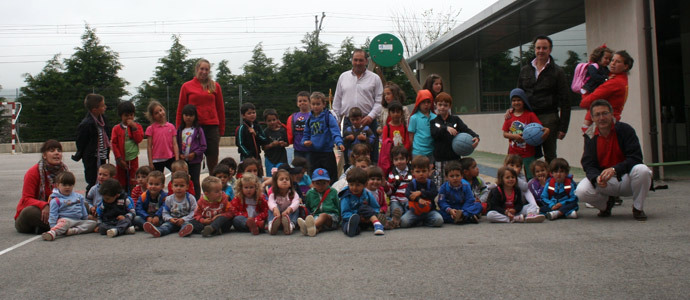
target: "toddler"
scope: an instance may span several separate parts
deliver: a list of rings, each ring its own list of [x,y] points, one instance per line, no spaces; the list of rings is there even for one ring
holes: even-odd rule
[[[219,163],[214,169],[211,175],[216,177],[220,179],[222,183],[222,189],[229,199],[234,199],[234,193],[233,186],[230,185],[230,170],[226,164]]]
[[[84,197],[80,194],[72,191],[76,180],[74,174],[68,171],[63,171],[56,176],[55,181],[57,188],[55,188],[49,198],[49,208],[50,206],[49,223],[51,229],[42,234],[43,239],[47,241],[52,241],[57,237],[63,235],[67,236],[92,232],[96,226],[96,221],[89,219],[89,214],[87,211]]]
[[[440,213],[445,223],[453,223],[457,224],[472,223],[477,224],[482,210],[482,206],[480,202],[476,202],[470,183],[464,179],[461,172],[462,170],[461,164],[455,161],[451,161],[445,167],[446,182],[444,182],[439,190],[438,204],[440,208]]]
[[[575,195],[576,184],[569,173],[569,164],[564,158],[557,158],[551,161],[549,168],[551,175],[547,181],[541,195],[541,199],[544,205],[541,205],[540,212],[546,215],[549,220],[555,220],[564,216],[570,219],[577,219],[578,201]]]
[[[268,206],[266,200],[261,192],[261,184],[259,180],[255,175],[249,173],[238,180],[235,188],[238,192],[237,196],[233,198],[230,204],[234,216],[233,223],[235,230],[242,231],[248,231],[257,236],[265,227],[265,221],[268,215]]]
[[[387,175],[387,181],[384,187],[390,198],[389,210],[391,211],[392,226],[393,228],[400,227],[401,219],[402,215],[407,211],[408,199],[406,195],[407,185],[413,180],[412,173],[408,164],[409,156],[409,151],[402,145],[391,148],[391,154],[393,165],[391,172]]]
[[[151,171],[150,167],[146,166],[140,166],[136,171],[136,179],[137,185],[131,190],[130,198],[135,202],[132,204],[136,206],[136,201],[140,198],[141,194],[147,191],[147,179],[148,175]]]
[[[366,171],[360,168],[354,168],[347,173],[346,178],[349,186],[345,188],[339,193],[342,224],[342,230],[348,237],[353,237],[359,234],[361,229],[360,223],[365,224],[372,223],[375,235],[384,235],[384,227],[378,220],[377,215],[380,212],[378,203],[372,194],[365,190],[365,186],[367,182],[368,178]]]
[[[429,158],[425,156],[418,156],[413,159],[411,163],[413,179],[407,186],[405,195],[408,199],[408,209],[402,217],[401,222],[401,227],[413,227],[421,224],[432,227],[441,227],[444,221],[443,218],[437,210],[434,200],[438,193],[437,188],[433,181],[429,178],[430,174],[429,166],[430,162]]]
[[[135,227],[131,225],[135,215],[134,207],[131,200],[123,190],[118,181],[111,178],[106,180],[100,185],[99,192],[102,196],[103,200],[97,208],[98,224],[98,231],[102,235],[106,235],[111,238],[119,235],[135,233]]]
[[[272,179],[272,192],[268,197],[268,218],[269,222],[268,226],[270,235],[276,235],[281,226],[285,235],[290,235],[294,228],[298,215],[298,208],[300,203],[300,199],[293,185],[289,171],[282,169],[277,170]]]
[[[202,190],[204,194],[201,199],[197,202],[197,207],[194,213],[194,218],[189,222],[194,226],[193,233],[201,233],[203,237],[210,237],[213,235],[218,235],[224,233],[229,233],[232,226],[232,222],[234,215],[230,207],[227,195],[222,190],[222,183],[217,177],[209,176],[202,181]]]
[[[102,164],[98,169],[97,177],[97,181],[95,185],[90,189],[86,195],[86,203],[89,207],[91,214],[95,216],[96,210],[102,200],[102,196],[99,192],[100,185],[107,179],[112,178],[116,176],[116,167],[111,164]]]
[[[144,223],[143,227],[144,231],[151,234],[155,237],[159,237],[164,236],[173,232],[178,232],[179,237],[184,237],[190,235],[193,230],[193,225],[190,223],[193,217],[196,207],[196,199],[192,194],[188,192],[189,182],[189,176],[187,172],[183,171],[177,171],[172,174],[172,182],[173,193],[166,197],[161,210],[161,216],[164,223],[158,227],[151,222]]]
[[[329,186],[330,180],[327,170],[320,168],[313,172],[312,177],[313,187],[307,193],[304,202],[310,213],[305,219],[298,218],[298,223],[301,233],[313,237],[318,233],[324,231],[337,229],[340,221],[340,202],[337,191]]]
[[[527,211],[526,202],[523,197],[523,194],[517,184],[517,174],[516,170],[510,167],[502,166],[497,173],[497,187],[490,191],[488,202],[488,207],[487,218],[490,222],[509,223],[515,222],[522,223],[524,222],[533,223],[543,222],[545,218],[542,214],[537,217],[525,218]]]
[[[136,215],[133,220],[133,223],[138,229],[143,230],[144,223],[149,222],[156,226],[161,226],[161,208],[166,198],[167,194],[163,189],[165,181],[165,177],[162,172],[156,170],[151,172],[147,178],[147,191],[143,193],[137,201],[135,207]]]

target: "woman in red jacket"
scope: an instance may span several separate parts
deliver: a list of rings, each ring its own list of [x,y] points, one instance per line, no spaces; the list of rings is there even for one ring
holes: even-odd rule
[[[592,121],[589,111],[591,103],[599,99],[607,100],[611,104],[616,121],[620,121],[622,111],[628,95],[628,71],[632,68],[634,61],[632,57],[624,50],[615,53],[609,65],[610,74],[608,80],[595,89],[593,92],[583,95],[580,106],[588,110],[585,119],[585,124],[588,128]]]
[[[48,198],[52,191],[54,184],[54,180],[57,174],[68,169],[62,162],[62,146],[57,140],[47,140],[41,147],[42,158],[38,163],[30,168],[25,174],[22,192],[22,196],[17,206],[17,210],[15,216],[15,227],[18,232],[38,234],[48,231],[50,227],[48,223],[50,210]]]
[[[207,146],[205,153],[208,170],[213,170],[218,162],[220,137],[224,135],[225,125],[225,117],[224,104],[221,89],[219,84],[210,78],[210,62],[202,58],[197,61],[195,68],[195,78],[185,83],[181,87],[176,117],[176,127],[183,126],[182,115],[182,110],[186,104],[192,104],[196,106],[197,110],[197,118],[206,138]]]

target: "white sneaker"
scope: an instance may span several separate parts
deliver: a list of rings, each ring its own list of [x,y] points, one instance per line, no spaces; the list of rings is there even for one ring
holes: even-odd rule
[[[519,214],[515,216],[514,217],[512,221],[513,222],[520,223],[524,223],[524,219],[525,220],[523,215],[521,214]]]
[[[571,213],[566,216],[566,218],[571,219],[577,219],[578,217],[577,213],[576,211],[572,211]]]
[[[111,238],[112,238],[118,235],[118,232],[116,228],[112,228],[108,230],[107,231],[107,236]]]
[[[596,207],[588,203],[585,203],[586,208],[594,208]]]
[[[297,221],[300,231],[304,236],[307,236],[308,232],[307,231],[307,226],[305,220],[301,218],[298,218]]]
[[[547,213],[546,216],[549,220],[555,220],[560,216],[560,212],[558,211],[551,211]]]
[[[525,223],[539,223],[543,222],[546,218],[545,216],[540,214],[530,213],[525,219]]]
[[[131,226],[127,228],[126,233],[127,234],[135,234],[135,227],[133,226]]]
[[[317,230],[315,226],[315,220],[313,216],[312,215],[308,215],[310,216],[307,216],[305,222],[307,234],[311,237],[313,237],[317,234]]]
[[[42,234],[42,238],[46,241],[51,241],[55,240],[55,236],[56,236],[55,232],[51,230],[50,230],[48,231],[47,231]]]

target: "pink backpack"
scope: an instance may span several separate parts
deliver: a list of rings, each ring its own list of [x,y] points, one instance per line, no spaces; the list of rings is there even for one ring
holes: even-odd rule
[[[589,79],[587,71],[588,66],[592,63],[587,62],[583,62],[578,64],[575,69],[573,79],[571,86],[571,90],[576,93],[580,94],[581,90],[584,85]],[[593,65],[598,69],[598,64],[592,64]]]
[[[384,127],[388,129],[388,134],[386,138],[382,138],[378,161],[378,166],[382,169],[384,174],[388,174],[391,168],[392,162],[390,155],[390,152],[393,146],[393,140],[390,134],[390,127],[387,125]]]

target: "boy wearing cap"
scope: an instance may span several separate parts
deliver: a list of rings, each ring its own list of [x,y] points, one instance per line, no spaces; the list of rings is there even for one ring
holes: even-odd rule
[[[307,193],[304,202],[310,213],[305,219],[298,218],[298,224],[303,235],[315,236],[319,232],[326,230],[333,230],[338,228],[340,219],[340,202],[336,190],[330,186],[330,178],[326,169],[318,168],[312,173],[312,183],[313,187]]]
[[[503,132],[503,137],[509,140],[508,154],[515,154],[522,157],[524,169],[527,180],[529,180],[533,177],[529,168],[531,164],[536,158],[536,152],[535,147],[526,143],[522,136],[525,126],[531,123],[541,123],[535,114],[533,113],[527,97],[524,91],[520,87],[512,90],[510,94],[511,102],[512,112],[509,112],[510,117],[505,120],[502,128]],[[549,129],[546,127],[543,128],[544,133],[541,140],[544,140],[549,134]]]

